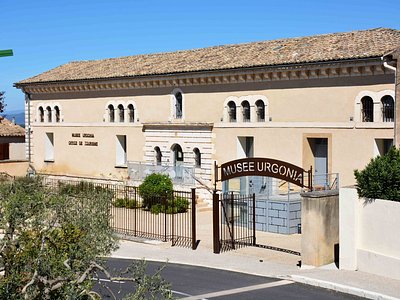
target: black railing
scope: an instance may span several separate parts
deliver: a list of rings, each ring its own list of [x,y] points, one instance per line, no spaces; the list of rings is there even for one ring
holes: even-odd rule
[[[159,196],[144,200],[139,194],[138,187],[128,186],[121,184],[113,184],[93,182],[85,182],[81,180],[70,180],[47,178],[43,178],[43,183],[47,186],[55,189],[69,185],[78,188],[83,188],[87,187],[96,188],[103,188],[109,190],[112,194],[111,216],[110,225],[116,233],[128,236],[160,240],[165,242],[171,241],[173,246],[178,246],[196,248],[196,218],[195,189],[189,191],[173,191],[173,193]]]
[[[256,245],[255,226],[254,218],[255,214],[255,195],[241,195],[231,193],[220,195],[220,251],[227,251],[247,246]]]

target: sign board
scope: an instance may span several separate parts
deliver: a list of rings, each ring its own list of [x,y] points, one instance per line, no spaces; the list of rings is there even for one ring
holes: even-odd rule
[[[236,160],[225,163],[220,166],[220,180],[218,180],[218,166],[216,166],[216,181],[223,181],[237,177],[248,176],[261,176],[272,177],[288,181],[301,187],[306,187],[310,188],[310,183],[307,185],[304,184],[304,174],[312,171],[306,171],[302,168],[284,161],[267,158],[245,158]]]

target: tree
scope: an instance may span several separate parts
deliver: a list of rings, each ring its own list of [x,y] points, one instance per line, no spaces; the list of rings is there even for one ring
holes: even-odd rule
[[[113,279],[104,266],[104,257],[110,254],[117,246],[117,240],[109,224],[111,216],[110,210],[113,193],[107,189],[86,183],[81,183],[77,185],[59,185],[55,188],[45,186],[40,178],[23,178],[10,182],[3,182],[0,186],[0,228],[4,231],[4,236],[0,241],[0,265],[4,274],[0,279],[0,299],[100,299],[99,295],[92,290],[93,280],[99,272],[103,272],[108,278]],[[160,295],[167,299],[170,294],[169,286],[156,274],[151,277],[136,271],[128,278],[136,284],[136,291],[130,296],[134,299],[146,299],[143,295],[143,287],[148,287],[147,293]]]
[[[385,199],[395,201],[400,201],[400,151],[394,147],[392,147],[387,154],[372,159],[362,171],[355,170],[354,173],[357,183],[357,189],[359,197],[364,197],[368,199]]]
[[[6,105],[5,102],[5,91],[0,91],[0,113],[3,113],[5,110]]]

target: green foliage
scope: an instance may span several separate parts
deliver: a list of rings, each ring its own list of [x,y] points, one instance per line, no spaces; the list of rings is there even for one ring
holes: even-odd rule
[[[128,268],[125,272],[128,278],[135,278],[135,292],[128,295],[123,300],[143,300],[154,299],[152,300],[161,299],[174,299],[171,291],[171,287],[169,283],[164,280],[161,276],[161,272],[165,267],[165,265],[159,269],[152,275],[146,274],[146,262],[142,260],[142,261],[137,262]]]
[[[3,113],[4,112],[7,105],[6,103],[5,105],[5,91],[0,91],[0,113]]]
[[[0,278],[0,299],[86,299],[92,285],[91,277],[94,271],[94,265],[102,265],[98,257],[109,255],[116,247],[116,239],[109,225],[112,194],[106,190],[93,188],[77,189],[70,187],[64,187],[57,190],[44,187],[40,179],[21,178],[13,182],[5,182],[0,184],[0,227],[4,232],[4,236],[0,241],[0,264],[4,271],[4,276]]]
[[[168,175],[158,174],[159,173],[154,173],[147,176],[139,187],[139,193],[142,198],[142,204],[144,208],[151,209],[152,206],[158,204],[162,204],[165,199],[170,199],[172,195],[173,191],[173,185],[172,181]]]
[[[139,203],[134,199],[129,199],[117,198],[113,203],[114,206],[120,208],[127,208],[131,209],[140,208],[140,203]]]
[[[373,199],[385,199],[395,201],[400,201],[400,151],[393,147],[392,147],[386,155],[377,157],[371,160],[367,166],[361,171],[355,170],[354,173],[357,183],[358,196]]]
[[[173,200],[167,200],[166,203],[166,207],[165,204],[159,204],[161,203],[156,204],[151,207],[150,211],[155,214],[164,213],[171,214],[182,213],[187,212],[187,211],[189,207],[189,201],[184,198],[180,197],[177,197]]]

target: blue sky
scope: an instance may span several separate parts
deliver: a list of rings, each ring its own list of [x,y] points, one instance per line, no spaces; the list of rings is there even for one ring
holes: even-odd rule
[[[290,1],[237,1],[213,0],[191,1],[171,0],[167,1],[135,0],[68,0],[35,0],[0,0],[0,50],[13,49],[14,57],[0,57],[0,90],[6,91],[7,112],[24,108],[24,94],[13,87],[13,83],[38,74],[67,62],[81,60],[88,60],[185,49],[200,48],[209,46],[338,32],[381,27],[400,29],[400,1],[337,0],[333,1]]]

